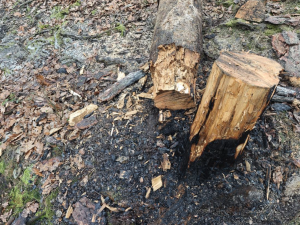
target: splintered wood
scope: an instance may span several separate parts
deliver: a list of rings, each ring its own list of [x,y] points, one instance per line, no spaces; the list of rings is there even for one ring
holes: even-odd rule
[[[270,59],[244,52],[239,53],[235,52],[223,52],[213,65],[210,75],[208,79],[206,88],[190,131],[190,138],[192,144],[189,162],[193,162],[198,157],[202,154],[206,146],[214,141],[220,141],[226,144],[229,140],[235,151],[235,159],[244,148],[249,138],[249,133],[253,128],[257,120],[269,102],[279,81],[278,75],[283,70],[280,64]]]
[[[195,81],[202,48],[202,0],[168,0],[160,2],[156,22],[152,44],[150,52],[150,71],[154,86],[153,92],[154,102],[155,106],[160,109],[170,109],[174,110],[185,109],[195,107],[194,99]]]

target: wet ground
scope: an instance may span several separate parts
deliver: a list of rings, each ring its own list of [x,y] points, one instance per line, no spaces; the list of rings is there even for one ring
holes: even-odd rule
[[[271,102],[251,133],[250,139],[243,153],[234,161],[230,148],[220,153],[218,141],[208,146],[201,158],[187,168],[187,161],[189,153],[188,131],[197,109],[182,111],[160,111],[154,107],[152,100],[139,97],[139,93],[147,93],[152,86],[151,75],[126,89],[112,100],[99,103],[96,96],[117,80],[118,70],[127,74],[138,69],[148,61],[149,52],[157,8],[157,2],[121,1],[81,1],[64,11],[67,6],[57,1],[33,1],[24,7],[10,2],[3,3],[5,11],[0,9],[1,20],[0,27],[0,45],[1,93],[10,92],[1,101],[7,101],[3,105],[1,146],[13,138],[18,139],[0,153],[1,204],[0,211],[3,215],[12,209],[13,213],[6,219],[15,218],[14,224],[23,224],[33,218],[37,218],[36,224],[227,224],[299,224],[300,202],[299,184],[300,173],[297,161],[300,157],[298,123],[298,107],[291,104]],[[224,4],[220,1],[204,1],[204,53],[199,67],[197,83],[197,103],[199,101],[213,62],[221,49],[254,51],[252,52],[278,60],[272,48],[270,38],[264,33],[270,27],[250,31],[245,27],[230,27],[223,25],[234,18],[234,12],[246,1],[241,1],[237,4]],[[16,199],[11,191],[12,187],[18,188],[27,168],[31,170],[28,184],[22,186],[23,195],[28,187],[38,191],[40,197],[30,201],[40,204],[37,212],[23,213],[27,208],[25,198],[21,206],[13,203]],[[95,117],[98,123],[79,131],[67,125],[69,113],[93,103],[100,107],[85,119]],[[58,156],[60,164],[46,169],[40,174],[34,169],[39,162],[46,162]],[[45,144],[40,152],[37,147],[29,153],[22,148],[30,142],[32,135],[36,142]],[[162,187],[154,192],[152,188],[152,179],[162,175]],[[299,97],[299,88],[291,86],[282,79],[281,85],[296,91],[295,99]],[[11,135],[17,132],[18,123],[26,135],[19,138]],[[50,135],[45,130],[62,126],[61,130]],[[288,0],[280,7],[284,10],[292,10]],[[53,107],[53,113],[43,110],[54,103],[60,105]],[[70,94],[70,89],[80,94],[82,99]],[[163,166],[169,159],[171,166],[168,170]],[[32,131],[37,127],[43,127],[41,132]],[[55,192],[55,196],[48,201],[48,196]],[[15,118],[17,122],[6,125]],[[43,75],[44,80],[36,75]]]

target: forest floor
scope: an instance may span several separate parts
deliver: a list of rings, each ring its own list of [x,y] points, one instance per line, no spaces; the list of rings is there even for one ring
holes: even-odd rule
[[[152,85],[150,73],[124,90],[113,99],[106,102],[99,102],[98,95],[125,74],[136,71],[149,60],[149,53],[158,5],[156,0],[79,0],[75,1],[43,0],[20,1],[16,0],[0,0],[0,223],[15,224],[285,224],[292,225],[300,223],[300,112],[297,101],[300,96],[300,89],[282,76],[279,85],[295,92],[292,96],[285,96],[286,102],[271,102],[251,133],[250,139],[243,153],[237,160],[233,160],[232,152],[220,152],[216,145],[211,145],[198,160],[187,170],[186,163],[189,152],[188,134],[196,109],[173,111],[155,109],[152,98],[146,98]],[[257,23],[234,19],[236,12],[247,1],[241,0],[203,0],[203,42],[204,52],[198,70],[196,100],[198,104],[214,61],[222,50],[248,51],[279,61],[287,70],[287,63],[281,60],[272,47],[272,35],[283,32],[289,32],[299,38],[299,24],[274,24],[264,21]],[[300,2],[296,0],[276,1],[268,0],[265,7],[265,15],[279,16],[290,14],[296,23],[300,13]],[[69,124],[70,114],[92,104],[99,106],[94,112],[84,117],[84,121],[73,126]],[[154,191],[152,187],[152,178],[162,179],[162,186]]]

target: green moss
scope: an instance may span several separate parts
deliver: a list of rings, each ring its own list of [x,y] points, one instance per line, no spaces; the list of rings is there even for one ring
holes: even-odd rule
[[[10,203],[9,208],[13,208],[14,210],[14,215],[18,214],[18,213],[22,212],[22,211],[26,204],[27,203],[35,200],[39,202],[40,198],[39,192],[35,189],[36,190],[29,190],[29,188],[25,188],[22,192],[22,189],[24,189],[24,187],[18,185],[14,187],[13,188],[10,193]]]
[[[38,29],[41,30],[45,29],[51,26],[48,24],[39,23],[38,25]]]
[[[278,33],[282,32],[281,26],[276,25],[272,24],[267,24],[267,28],[264,33],[266,34],[264,35],[270,36],[275,34]]]
[[[53,206],[53,202],[57,197],[59,192],[58,188],[53,191],[46,197],[44,202],[41,207],[42,209],[43,210],[39,210],[36,214],[37,217],[39,217],[39,219],[45,219],[47,220],[47,224],[52,224],[52,222],[51,222],[55,214]]]
[[[235,27],[243,23],[247,23],[248,22],[242,19],[232,19],[230,20],[224,24],[228,27]]]
[[[4,174],[6,166],[3,160],[2,162],[1,160],[0,165],[0,174]]]
[[[126,30],[125,26],[121,23],[117,23],[117,26],[114,28],[121,33],[121,36],[124,36],[124,33]]]
[[[216,3],[219,5],[222,5],[226,7],[229,7],[234,4],[234,1],[232,0],[220,0]]]
[[[62,7],[60,6],[55,6],[52,11],[50,18],[59,19],[64,19],[64,18],[68,13],[69,15],[69,9],[62,9]]]
[[[26,186],[31,183],[32,183],[35,178],[34,174],[32,177],[32,171],[31,167],[27,167],[29,168],[26,168],[22,176],[21,175],[21,180],[25,185]]]
[[[57,146],[53,147],[52,151],[52,155],[55,157],[56,156],[61,156],[63,152],[63,149],[60,147]]]

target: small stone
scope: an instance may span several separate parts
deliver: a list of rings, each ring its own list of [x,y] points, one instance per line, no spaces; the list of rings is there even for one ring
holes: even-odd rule
[[[57,73],[63,73],[67,74],[67,72],[66,68],[59,68],[57,71]]]
[[[293,176],[291,177],[287,180],[285,189],[284,194],[287,196],[300,195],[300,175],[296,175],[298,176]]]
[[[62,216],[62,211],[58,210],[56,212],[56,217],[59,218]]]
[[[122,170],[121,172],[120,170],[119,178],[122,179],[128,179],[130,176],[130,171],[126,171]]]
[[[115,160],[118,162],[123,163],[127,163],[129,161],[129,157],[127,156],[120,156]]]
[[[143,160],[143,156],[142,155],[138,155],[138,159],[139,161]]]
[[[292,45],[299,44],[299,40],[297,36],[297,33],[290,31],[283,31],[282,34],[286,43],[289,45]]]

